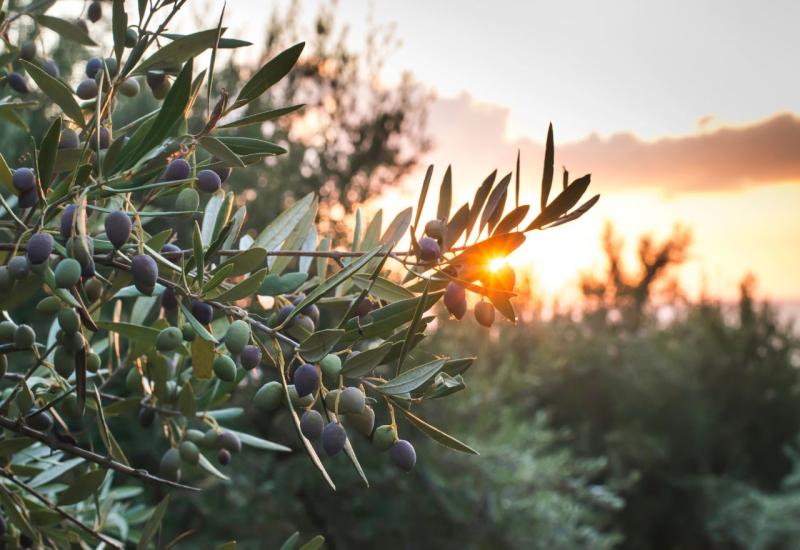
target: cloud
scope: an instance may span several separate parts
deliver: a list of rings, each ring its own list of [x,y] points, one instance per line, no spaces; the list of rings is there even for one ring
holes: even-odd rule
[[[555,120],[556,166],[565,165],[574,177],[591,171],[593,180],[605,189],[655,188],[668,192],[721,191],[779,182],[800,181],[800,118],[791,114],[777,114],[770,118],[745,125],[725,126],[710,117],[706,119],[695,134],[645,141],[631,133],[623,132],[604,138],[594,135],[578,142],[562,143],[558,142],[558,126]],[[438,165],[452,163],[455,175],[469,175],[477,180],[495,168],[508,171],[512,168],[517,149],[522,151],[524,179],[526,170],[532,175],[540,172],[543,153],[542,142],[529,139],[509,141],[506,134],[509,110],[499,106],[477,102],[466,93],[453,98],[438,99],[431,108],[430,128],[436,145],[430,160]]]

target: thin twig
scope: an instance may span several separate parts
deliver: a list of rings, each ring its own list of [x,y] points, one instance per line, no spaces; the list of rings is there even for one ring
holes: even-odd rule
[[[43,432],[33,429],[19,421],[0,415],[0,426],[13,432],[36,440],[53,449],[57,449],[115,471],[147,482],[192,491],[199,491],[200,489],[158,477],[151,474],[145,469],[136,469],[115,460],[109,456],[103,456],[73,444],[56,439]]]
[[[123,543],[115,539],[109,537],[93,529],[48,499],[43,495],[27,484],[19,480],[12,474],[4,470],[0,470],[0,476],[4,477],[12,482],[33,496],[47,507],[56,512],[65,519],[91,535],[114,548],[123,549],[124,547]]]

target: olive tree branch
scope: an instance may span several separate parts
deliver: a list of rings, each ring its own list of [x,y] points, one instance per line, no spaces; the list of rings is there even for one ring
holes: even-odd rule
[[[79,457],[96,464],[104,468],[113,470],[125,475],[134,477],[140,480],[160,485],[192,491],[199,491],[200,489],[158,477],[151,474],[145,469],[136,469],[115,460],[109,456],[104,456],[67,442],[56,439],[43,432],[31,428],[20,421],[15,420],[0,414],[0,426],[20,435],[34,439],[53,449],[58,449],[71,455]]]
[[[103,534],[89,526],[72,515],[27,484],[19,480],[12,474],[4,470],[0,470],[0,476],[4,477],[34,497],[47,507],[57,513],[66,520],[72,523],[89,534],[114,548],[123,549],[124,545],[119,541]]]

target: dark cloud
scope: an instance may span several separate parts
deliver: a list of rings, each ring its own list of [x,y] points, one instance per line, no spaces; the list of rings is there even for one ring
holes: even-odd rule
[[[558,142],[558,126],[555,120],[556,140],[556,163],[565,165],[576,176],[591,171],[594,180],[605,189],[634,188],[657,188],[672,192],[728,190],[746,186],[788,181],[800,181],[800,118],[790,114],[777,114],[771,118],[746,125],[721,127],[710,130],[705,123],[697,134],[646,141],[630,133],[619,133],[604,139],[594,135],[578,142],[566,143]],[[465,94],[454,98],[437,100],[432,109],[430,120],[436,148],[432,159],[438,164],[453,162],[456,173],[478,178],[495,168],[511,170],[517,149],[522,149],[524,178],[526,164],[531,175],[540,170],[543,151],[542,143],[526,139],[510,142],[505,135],[509,110],[497,106],[477,103]],[[540,129],[543,137],[547,129]]]

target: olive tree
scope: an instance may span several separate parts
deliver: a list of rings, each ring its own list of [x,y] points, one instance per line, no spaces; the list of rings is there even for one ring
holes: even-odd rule
[[[43,109],[51,121],[43,135],[31,135],[26,155],[0,159],[0,311],[0,365],[3,387],[0,397],[0,500],[4,541],[23,546],[67,547],[80,541],[120,548],[130,542],[145,548],[156,539],[172,492],[195,492],[205,476],[227,479],[224,470],[242,451],[281,453],[291,448],[225,426],[244,410],[225,405],[241,385],[259,385],[251,406],[257,414],[285,407],[291,415],[299,444],[331,489],[336,489],[323,460],[341,453],[368,483],[349,438],[365,437],[403,473],[412,470],[418,457],[403,433],[414,428],[454,451],[473,454],[477,451],[420,417],[417,405],[462,391],[472,357],[447,357],[418,347],[434,317],[428,313],[441,300],[455,320],[465,316],[471,294],[477,321],[489,328],[497,313],[513,322],[514,272],[507,267],[494,271],[487,266],[522,245],[527,233],[575,220],[598,200],[576,206],[590,183],[588,175],[571,182],[565,172],[563,190],[550,202],[553,173],[553,130],[548,134],[539,213],[526,222],[531,207],[520,203],[520,167],[499,179],[490,174],[472,200],[451,212],[453,178],[448,168],[439,187],[436,219],[422,223],[421,216],[434,170],[428,169],[416,207],[404,210],[384,228],[381,217],[355,221],[353,246],[335,249],[316,230],[318,197],[309,193],[258,231],[242,231],[248,212],[224,186],[232,171],[286,152],[282,147],[261,138],[237,136],[236,129],[263,124],[291,108],[240,114],[292,70],[303,49],[302,42],[272,57],[238,88],[210,97],[217,51],[249,44],[226,36],[221,14],[216,27],[181,36],[168,31],[187,0],[138,2],[138,13],[126,13],[123,0],[91,3],[85,15],[91,23],[110,15],[113,42],[106,52],[90,36],[86,22],[48,16],[49,0],[2,13],[3,118],[11,121],[23,109]],[[35,38],[51,33],[95,50],[78,82],[68,83]],[[147,469],[128,457],[116,434],[135,421],[149,430],[148,450],[159,456],[159,467]],[[143,92],[161,100],[159,108],[126,125],[115,124],[115,106]],[[152,508],[142,494],[148,484],[168,495]],[[187,123],[208,105],[201,125]],[[389,421],[376,427],[376,410]],[[176,246],[179,235],[192,246]],[[23,18],[33,27],[16,27]]]

